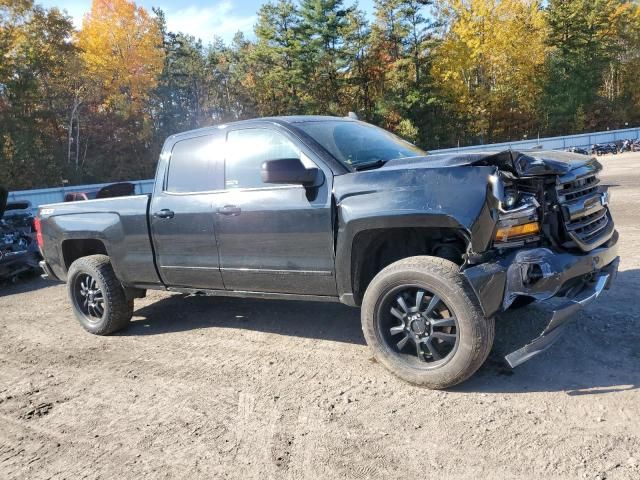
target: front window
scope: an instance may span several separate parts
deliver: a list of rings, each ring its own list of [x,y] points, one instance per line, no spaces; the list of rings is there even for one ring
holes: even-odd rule
[[[261,166],[265,161],[289,158],[300,158],[300,151],[293,143],[280,133],[272,130],[255,128],[230,131],[227,140],[227,153],[225,165],[225,189],[248,188],[266,187],[261,178]]]
[[[427,155],[424,151],[410,143],[383,129],[361,122],[342,120],[327,120],[323,121],[308,121],[295,124],[307,134],[329,151],[334,157],[347,166],[357,169],[369,165],[381,164],[391,159],[421,156]]]

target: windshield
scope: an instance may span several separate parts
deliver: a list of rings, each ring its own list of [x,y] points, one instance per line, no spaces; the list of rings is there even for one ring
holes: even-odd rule
[[[325,148],[337,159],[346,165],[357,169],[360,166],[378,163],[382,164],[388,160],[427,155],[424,151],[389,132],[377,127],[362,122],[334,120],[323,121],[312,121],[297,123],[297,126]]]

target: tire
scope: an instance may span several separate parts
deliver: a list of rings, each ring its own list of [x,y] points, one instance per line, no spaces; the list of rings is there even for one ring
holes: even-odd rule
[[[404,259],[391,264],[377,274],[367,288],[362,302],[361,319],[364,336],[376,360],[400,378],[410,383],[434,389],[444,389],[460,383],[474,374],[487,358],[492,347],[495,334],[494,318],[485,318],[476,296],[464,277],[459,272],[459,267],[451,261],[436,257],[418,256]],[[418,332],[424,336],[417,341],[407,342],[399,349],[400,342],[395,343],[398,333],[387,333],[390,320],[401,323],[391,329],[406,328],[401,333],[410,338],[413,326],[407,327],[408,319],[398,320],[397,313],[407,316],[404,312],[387,313],[386,305],[400,305],[392,302],[395,295],[407,295],[411,289],[422,290],[439,299],[442,306],[438,319],[429,317],[427,329],[432,333]],[[438,347],[440,360],[435,356],[413,352],[415,360],[411,360],[410,355],[404,352],[415,347],[420,353],[425,335],[435,337],[435,322],[455,320],[455,326],[448,329],[448,336],[456,335],[455,344],[446,355]],[[416,292],[415,308],[419,308],[426,296],[419,298]],[[427,318],[426,312],[421,312],[422,318]],[[438,337],[437,344],[445,345]],[[412,323],[420,319],[414,315]],[[428,350],[432,350],[432,344],[428,343]],[[433,312],[431,316],[439,315]]]
[[[127,300],[123,287],[115,275],[108,256],[102,255],[92,255],[75,260],[69,269],[67,281],[67,290],[74,313],[83,328],[94,335],[109,335],[127,326],[131,319],[133,312],[133,299]],[[92,284],[92,289],[88,290],[82,287]],[[82,290],[92,292],[86,295],[82,294]],[[93,308],[87,304],[94,304]]]

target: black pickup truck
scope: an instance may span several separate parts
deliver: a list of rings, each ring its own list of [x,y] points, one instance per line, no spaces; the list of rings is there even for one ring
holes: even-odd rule
[[[153,194],[41,206],[36,222],[43,269],[49,277],[66,281],[73,310],[84,329],[101,336],[125,327],[132,317],[134,298],[143,297],[149,288],[192,294],[340,302],[361,308],[363,333],[377,360],[406,381],[434,388],[445,388],[469,378],[487,358],[494,339],[494,316],[503,310],[562,296],[549,311],[548,325],[538,338],[505,358],[513,368],[551,345],[572,315],[609,287],[618,269],[617,235],[608,207],[608,189],[599,183],[600,164],[594,158],[563,152],[497,152],[430,155],[384,130],[351,118],[303,116],[259,119],[220,125],[168,137],[159,159]]]

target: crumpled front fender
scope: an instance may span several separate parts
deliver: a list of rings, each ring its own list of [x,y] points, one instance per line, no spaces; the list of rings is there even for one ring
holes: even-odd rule
[[[484,252],[491,240],[496,222],[495,208],[497,204],[493,194],[493,189],[490,179],[496,172],[495,166],[464,166],[440,168],[403,168],[387,168],[338,176],[334,179],[334,196],[337,206],[336,277],[338,291],[343,301],[352,291],[352,264],[354,240],[359,233],[369,230],[414,227],[460,229],[471,242],[471,249],[476,252]]]

